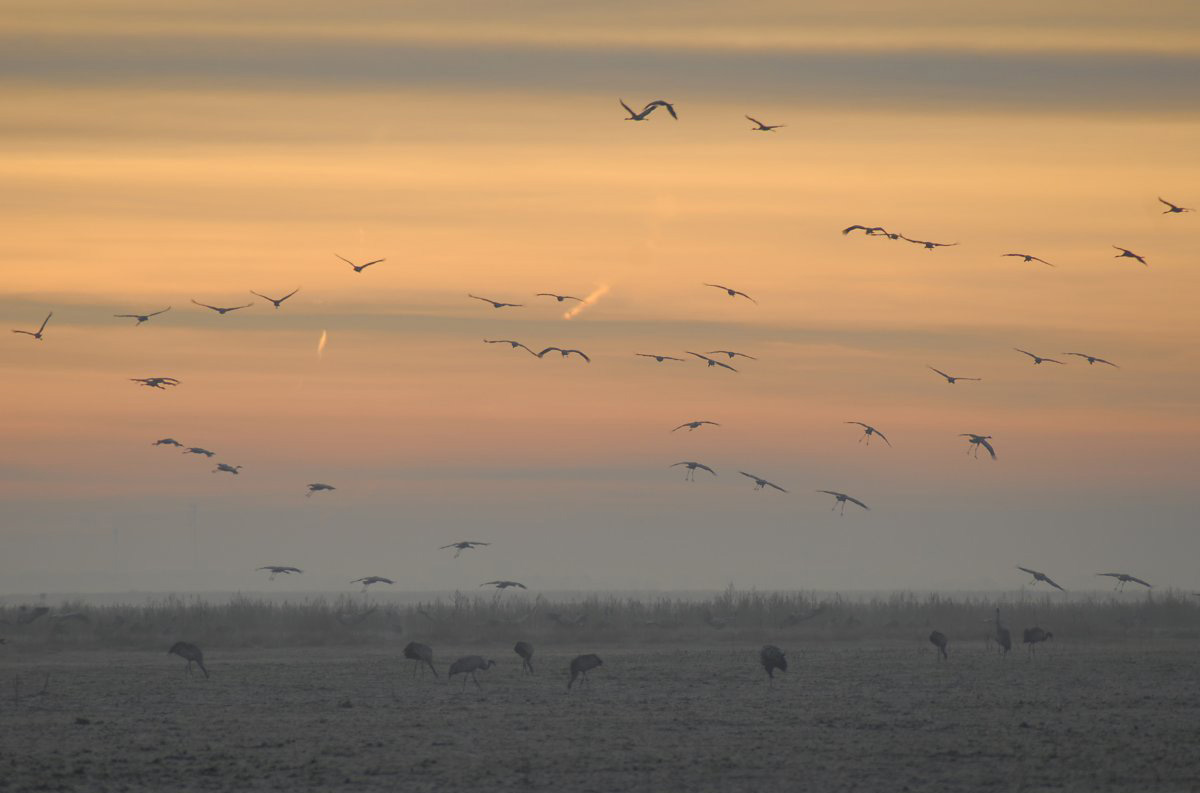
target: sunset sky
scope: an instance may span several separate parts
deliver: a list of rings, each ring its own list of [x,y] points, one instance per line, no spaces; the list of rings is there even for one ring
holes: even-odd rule
[[[1070,590],[1107,589],[1097,571],[1127,571],[1159,585],[1200,591],[1196,445],[1200,440],[1200,213],[1164,214],[1156,197],[1200,208],[1200,6],[1194,2],[1010,2],[994,8],[953,0],[835,4],[689,2],[568,4],[545,2],[92,2],[12,2],[0,23],[4,236],[0,310],[6,328],[33,329],[53,310],[43,341],[7,332],[0,346],[0,594],[113,590],[348,589],[349,578],[384,574],[407,590],[471,588],[494,577],[521,580],[535,590],[643,588],[1004,589],[1022,585],[1018,564],[1045,570]],[[716,349],[746,351],[736,372],[634,357]],[[936,250],[839,231],[854,223],[960,245]],[[593,359],[535,358],[482,338],[581,348]],[[1052,357],[1081,350],[1121,365],[1033,365],[1014,346]],[[678,122],[658,110],[644,123],[625,122],[618,98],[637,108],[659,97],[676,103]],[[540,291],[601,295],[573,319]],[[969,458],[964,432],[992,434],[999,460]],[[819,489],[845,491],[871,505],[839,516]],[[149,444],[164,436],[216,451],[212,461]],[[296,564],[305,576],[268,584],[255,566]],[[851,419],[875,424],[894,444],[862,445]],[[436,547],[462,538],[494,543],[456,559]],[[180,378],[180,387],[159,392],[128,381],[161,374]],[[719,473],[684,483],[680,460],[701,460]],[[299,289],[279,311],[248,293]],[[222,317],[191,302],[254,304]],[[142,326],[112,316],[172,307]],[[755,492],[743,469],[790,490]],[[758,300],[731,299],[703,282],[734,285]],[[357,274],[337,258],[387,260]],[[496,311],[467,292],[526,305]],[[1146,256],[1149,266],[1114,257],[1116,244]],[[983,381],[944,383],[927,365]],[[245,466],[240,476],[209,473],[217,461]],[[330,482],[338,490],[304,498],[308,482]],[[784,129],[754,133],[745,113]],[[670,433],[694,418],[723,425]],[[1027,251],[1058,266],[1001,257]]]

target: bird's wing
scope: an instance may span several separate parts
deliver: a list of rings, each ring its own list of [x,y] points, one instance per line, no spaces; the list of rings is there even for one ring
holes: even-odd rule
[[[42,332],[48,323],[48,322],[53,315],[53,312],[50,312],[44,320],[39,329],[38,333]]]
[[[548,347],[536,354],[539,358],[543,357],[547,353],[553,351],[557,351],[562,352],[562,348],[551,346],[553,347]]]
[[[637,115],[622,99],[618,99],[623,108],[632,116],[636,116]]]
[[[569,353],[573,352],[579,355],[586,361],[590,363],[590,357],[586,355],[586,354],[579,350],[571,349],[566,352]]]
[[[764,481],[764,485],[765,484],[778,490],[785,493],[789,493],[787,490],[773,483],[768,481]]]
[[[1056,266],[1055,265],[1045,260],[1035,256],[1030,258],[1034,260],[1052,267]]]
[[[856,224],[846,228],[842,230],[842,235],[848,235],[852,231],[858,229],[862,229],[866,232],[867,227],[860,225]]]
[[[334,255],[343,261],[353,267],[358,267],[353,262],[337,254]]]
[[[1129,580],[1130,580],[1143,585],[1149,588],[1153,588],[1152,585],[1139,578],[1133,576],[1129,576]]]
[[[877,430],[874,430],[874,433],[880,437],[887,445],[891,446],[890,442],[886,436],[881,432]]]
[[[756,124],[760,127],[764,126],[762,122],[754,118],[747,115],[745,117],[749,120]]]
[[[953,378],[942,371],[932,366],[927,367],[944,377],[948,379],[956,379],[958,378]]]
[[[373,260],[363,264],[359,266],[361,270],[362,269],[370,266],[374,264],[380,263],[386,261],[386,259],[379,259],[377,260]]]
[[[279,299],[279,302],[283,302],[283,301],[288,299],[292,296],[300,291],[300,288],[296,288],[296,289]]]
[[[839,496],[844,494],[839,493],[835,491],[823,490],[819,489],[815,492],[830,494],[830,495]]]
[[[218,310],[217,307],[202,303],[191,298],[191,302],[195,304],[200,306],[209,308],[213,310]]]
[[[870,509],[866,504],[859,500],[853,497],[846,496],[847,500],[851,501],[851,502],[856,504],[863,508],[868,510]]]
[[[844,421],[844,423],[853,424],[861,426],[865,428],[870,428],[870,426],[860,421]]]
[[[119,318],[138,318],[142,315],[132,314],[120,314],[118,315],[113,315],[114,317]]]
[[[1040,572],[1027,568],[1021,566],[1017,566],[1017,569],[1021,570],[1036,577],[1042,574],[1038,573]]]
[[[1118,246],[1113,245],[1112,247],[1122,252],[1123,255],[1133,255],[1132,252],[1127,249],[1122,248]]]
[[[1173,204],[1165,200],[1158,196],[1158,201],[1163,204],[1167,206],[1173,208],[1177,207]]]
[[[503,582],[495,581],[489,581],[491,582],[486,582],[480,585],[480,587],[492,585],[498,585],[502,583]]]
[[[473,295],[474,294],[468,294],[469,297],[493,304],[493,305],[497,305],[497,301],[482,297]]]
[[[688,422],[680,425],[673,429],[672,432],[676,431],[679,429],[690,426],[691,422]]]
[[[739,295],[744,297],[749,300],[753,303],[757,304],[757,301],[746,293],[740,291],[734,290],[735,295]]]
[[[367,578],[362,578],[358,579],[352,580],[348,583],[354,583],[365,582]]]
[[[1116,368],[1120,368],[1117,365],[1111,362],[1104,359],[1099,358],[1095,358],[1096,361],[1112,366]]]
[[[707,471],[715,475],[717,475],[715,471],[709,467],[705,465],[697,463],[696,466],[697,467]]]
[[[162,310],[153,313],[146,316],[156,316],[171,310],[171,306],[169,306]]]
[[[33,332],[22,330],[15,330],[15,329],[11,332],[28,335],[34,336],[37,335]]]
[[[720,426],[720,424],[716,422],[705,420],[704,420],[699,422],[699,423],[704,424],[708,424],[716,426]]]
[[[1065,591],[1065,589],[1059,585],[1047,576],[1043,579],[1050,585],[1061,591]]]
[[[738,370],[732,366],[728,365],[728,364],[717,361],[713,361],[714,364],[721,367],[726,368],[732,371],[737,372]]]
[[[1002,257],[1020,257],[1024,258],[1025,254],[1013,253],[1005,253],[1007,254],[1002,254]]]
[[[1119,578],[1124,574],[1118,573],[1100,573],[1096,575],[1110,577]]]
[[[1013,348],[1014,350],[1024,354],[1036,360],[1039,357],[1027,351],[1018,348]]]
[[[740,474],[759,482],[759,477],[750,473],[743,471],[738,470]]]
[[[710,283],[706,283],[708,282],[702,284],[709,287],[717,288],[725,290],[728,290],[728,287],[722,285]]]
[[[986,439],[981,439],[979,442],[989,453],[992,459],[996,459],[996,454],[993,447],[991,445]]]
[[[684,351],[688,354],[690,354],[706,361],[713,360],[702,354],[691,351]]]
[[[456,547],[456,543],[451,543],[451,544],[440,546],[439,549],[446,549],[454,547]]]
[[[229,311],[241,309],[252,306],[254,304],[247,304],[228,308],[225,310]]]

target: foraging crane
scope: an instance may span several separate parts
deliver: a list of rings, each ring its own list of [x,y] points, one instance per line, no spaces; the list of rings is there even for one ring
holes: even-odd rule
[[[480,546],[486,546],[491,544],[487,542],[471,541],[461,541],[442,546],[438,549],[444,549],[455,548],[456,550],[453,558],[458,558],[462,551],[471,549]]]
[[[570,678],[567,685],[568,691],[572,687],[576,679],[582,675],[581,685],[588,682],[587,671],[603,666],[603,662],[596,654],[584,654],[578,656],[571,661],[569,669],[570,673]]]
[[[974,455],[977,459],[980,447],[985,448],[993,460],[997,459],[995,451],[991,444],[988,441],[993,437],[989,435],[980,435],[968,433],[961,433],[959,437],[969,437],[969,445],[967,451],[968,455],[974,449]]]
[[[275,309],[279,309],[282,303],[301,290],[297,288],[283,297],[276,299],[249,289],[250,293],[264,299],[273,304]]]
[[[671,432],[674,432],[685,427],[688,428],[689,432],[694,430],[703,425],[721,426],[719,423],[706,420],[698,420],[694,421],[686,422],[672,429]]]
[[[43,321],[37,331],[16,330],[18,329],[11,330],[14,333],[29,335],[39,342],[43,337],[43,332],[49,320],[53,315],[52,310]]]
[[[788,664],[785,653],[779,647],[772,645],[764,645],[760,651],[760,663],[770,679],[773,679],[773,672],[777,669],[782,672],[786,672],[788,668]]]
[[[928,637],[930,642],[937,648],[939,654],[938,658],[948,660],[948,654],[947,649],[948,643],[948,639],[946,635],[940,631],[934,630]]]
[[[150,445],[156,446],[165,445],[183,448],[183,444],[172,438],[165,438],[157,440]]]
[[[475,655],[461,657],[450,665],[447,679],[451,679],[458,674],[464,674],[463,691],[468,678],[476,684],[477,688],[482,689],[476,677],[476,672],[486,670],[495,665],[496,661],[489,659],[485,661],[482,657]]]
[[[926,365],[928,368],[937,373],[947,380],[948,384],[954,385],[958,380],[979,381],[983,378],[975,377],[952,376],[934,367]]]
[[[239,306],[227,307],[219,307],[201,303],[191,298],[191,302],[197,305],[216,311],[218,314],[223,315],[230,312],[253,306],[253,304],[247,304]]]
[[[902,234],[898,237],[912,243],[922,245],[927,250],[931,251],[938,247],[950,247],[959,245],[959,243],[942,243],[920,240],[909,238]]]
[[[736,298],[736,296],[741,296],[753,303],[757,305],[757,301],[744,292],[719,284],[705,283],[702,285],[723,290],[732,298]]]
[[[520,348],[524,349],[532,355],[537,356],[535,352],[523,343],[513,340],[505,339],[493,340],[483,339],[484,343],[492,344],[503,343],[509,344],[513,349]]]
[[[128,378],[132,381],[144,386],[161,390],[165,390],[168,386],[173,387],[178,385],[181,381],[172,377],[150,377],[148,378]]]
[[[635,356],[653,358],[658,362],[661,363],[666,360],[683,362],[686,360],[684,359],[667,355],[646,354],[640,353],[636,353]]]
[[[384,583],[392,586],[396,581],[385,577],[379,576],[368,576],[353,580],[348,583],[362,583],[363,585],[362,592],[366,592],[368,587],[373,584],[380,583]]]
[[[203,660],[203,654],[199,647],[190,643],[181,641],[176,643],[167,651],[167,655],[174,654],[179,656],[187,661],[187,672],[191,674],[193,663],[197,664],[207,679],[209,675]]]
[[[360,273],[368,267],[386,261],[385,259],[372,260],[361,265],[358,265],[343,257],[337,254],[333,255],[351,266],[356,273]]]
[[[136,320],[135,327],[147,321],[152,317],[157,316],[172,309],[169,305],[167,308],[156,312],[145,314],[124,314],[112,315],[117,318],[133,318]]]
[[[690,351],[684,351],[707,362],[708,367],[719,366],[727,369],[736,373],[737,369],[729,365],[708,357],[702,354]]]
[[[1032,628],[1028,628],[1023,631],[1023,643],[1027,645],[1027,649],[1029,658],[1034,656],[1036,645],[1054,637],[1052,633],[1044,630],[1036,626]]]
[[[1122,252],[1112,258],[1131,258],[1137,260],[1145,266],[1149,266],[1144,257],[1134,253],[1130,250],[1114,245],[1113,248]]]
[[[209,458],[213,457],[215,453],[201,447],[186,447],[182,453],[183,454],[193,454],[205,456]]]
[[[994,639],[999,647],[1002,655],[1007,655],[1011,648],[1011,634],[1009,629],[1002,624],[1000,617],[1000,609],[997,607],[995,611]]]
[[[1097,362],[1111,366],[1115,368],[1120,368],[1119,366],[1105,359],[1083,353],[1075,352],[1065,352],[1062,354],[1084,358],[1088,361],[1089,365],[1093,365]]]
[[[788,493],[788,491],[777,485],[769,481],[750,473],[742,471],[739,471],[740,474],[754,480],[756,490],[761,490],[768,486],[776,489],[781,492]]]
[[[525,641],[518,641],[514,647],[514,652],[522,658],[522,674],[527,673],[533,676],[534,672],[532,664],[532,660],[534,649],[532,645]]]
[[[1126,584],[1131,582],[1143,585],[1148,588],[1152,588],[1152,585],[1145,581],[1132,575],[1123,573],[1100,573],[1096,575],[1116,578],[1118,582],[1114,588],[1123,591]]]
[[[756,125],[751,131],[769,131],[788,126],[785,124],[767,125],[760,121],[745,114],[745,118],[746,118]]]
[[[1158,197],[1158,201],[1168,207],[1162,214],[1175,214],[1195,211],[1195,209],[1178,206],[1170,202]]]
[[[415,677],[419,668],[423,674],[424,668],[423,664],[428,666],[436,678],[438,675],[433,663],[433,652],[432,648],[425,644],[413,641],[408,643],[403,650],[404,657],[415,662],[413,669],[413,676]]]
[[[587,362],[590,363],[590,357],[578,349],[566,349],[555,346],[551,346],[544,349],[535,355],[540,358],[541,358],[548,353],[554,351],[560,352],[563,358],[567,358],[572,353],[577,354]]]
[[[243,466],[240,465],[234,466],[221,462],[217,462],[217,467],[213,469],[211,473],[224,472],[230,473],[234,475],[239,475],[240,470]]]
[[[273,565],[256,568],[256,571],[268,570],[271,574],[268,580],[274,580],[277,574],[288,574],[295,573],[300,574],[304,572],[301,569],[289,566],[284,566]]]
[[[519,582],[507,580],[497,580],[483,583],[479,587],[489,586],[493,586],[499,590],[503,590],[512,587],[516,587],[524,590],[528,588],[523,584]]]
[[[716,354],[726,354],[730,360],[736,357],[743,357],[752,360],[758,360],[757,358],[740,352],[725,350],[712,350],[705,353],[709,355]]]
[[[505,307],[522,307],[524,304],[509,303],[492,300],[488,298],[476,296],[468,293],[468,297],[492,304],[493,308],[499,309]]]
[[[1030,585],[1035,585],[1039,582],[1044,582],[1061,591],[1067,591],[1042,572],[1020,566],[1016,568],[1033,576],[1033,580]]]
[[[694,472],[698,469],[704,470],[717,477],[716,472],[708,466],[695,461],[680,461],[667,467],[674,467],[682,465],[687,467],[684,479],[686,481],[695,481]]]
[[[865,429],[858,442],[861,443],[865,440],[867,445],[870,445],[870,440],[873,435],[878,435],[887,445],[891,446],[890,442],[884,434],[871,425],[858,421],[846,421],[843,423],[859,425]]]
[[[844,515],[845,506],[847,502],[853,503],[861,507],[865,510],[871,509],[866,504],[857,499],[846,494],[835,491],[823,490],[817,490],[816,492],[829,494],[835,496],[835,502],[832,509],[836,509],[840,503],[841,509],[840,515]]]
[[[574,300],[580,302],[585,302],[584,299],[575,296],[567,295],[562,295],[554,293],[536,293],[535,296],[549,296],[555,298],[557,302],[563,302],[567,299]]]
[[[1039,365],[1045,362],[1049,362],[1059,364],[1064,364],[1064,362],[1055,359],[1039,356],[1019,348],[1013,348],[1014,350],[1032,358],[1034,365]]]
[[[1029,254],[1019,253],[1007,253],[1002,255],[1002,257],[1018,257],[1022,258],[1024,262],[1029,262],[1036,261],[1052,267],[1056,266],[1055,265],[1041,258]]]
[[[311,483],[306,485],[307,492],[304,497],[310,497],[315,493],[322,491],[332,491],[336,489],[334,486],[322,483]]]

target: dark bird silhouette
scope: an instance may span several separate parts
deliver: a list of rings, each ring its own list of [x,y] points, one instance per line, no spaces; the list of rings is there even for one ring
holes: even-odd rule
[[[415,662],[413,669],[413,676],[416,676],[418,668],[423,672],[424,668],[426,664],[436,677],[439,677],[433,662],[433,652],[432,648],[425,644],[413,641],[408,643],[403,650],[404,657]]]
[[[130,381],[138,383],[144,386],[161,390],[166,390],[167,387],[173,387],[178,385],[181,381],[172,377],[151,377],[147,378],[130,378]]]
[[[499,309],[505,307],[522,307],[523,304],[508,303],[499,301],[492,300],[488,298],[476,296],[468,293],[468,297],[492,304],[493,308]]]
[[[1018,257],[1022,258],[1024,262],[1029,262],[1036,261],[1052,267],[1056,266],[1055,265],[1047,261],[1036,256],[1022,253],[1007,253],[1002,255],[1002,257]]]
[[[301,290],[297,288],[283,297],[276,299],[257,292],[253,290],[249,290],[251,294],[255,295],[273,304],[275,309],[279,309],[282,303]]]
[[[891,234],[883,227],[871,227],[855,224],[843,229],[841,233],[844,235],[848,235],[855,230],[859,230],[863,231],[865,236],[887,236],[893,239],[896,239],[903,235],[895,234]]]
[[[647,112],[655,107],[664,107],[673,119],[679,120],[677,114],[672,103],[659,99],[661,100],[654,100],[646,104],[643,112]]]
[[[536,293],[535,296],[549,296],[555,298],[557,302],[563,302],[568,299],[580,302],[586,302],[581,298],[568,295],[562,295],[554,293]]]
[[[760,662],[765,671],[770,679],[773,679],[773,672],[777,669],[782,672],[786,672],[788,668],[788,664],[785,653],[779,647],[772,645],[764,645],[760,651]]]
[[[922,245],[927,250],[931,250],[931,251],[937,247],[949,247],[956,246],[960,243],[942,243],[920,240],[909,238],[901,234],[899,237],[912,243]]]
[[[183,448],[183,444],[172,438],[165,438],[157,440],[151,444],[156,446],[165,445]]]
[[[213,457],[215,453],[201,447],[186,447],[182,453],[183,454],[193,454],[205,456],[209,458]]]
[[[697,469],[704,470],[715,476],[717,475],[715,471],[708,466],[695,461],[680,461],[667,467],[686,466],[685,477],[685,481],[695,481],[694,474]]]
[[[544,349],[535,355],[540,358],[552,351],[556,351],[560,352],[562,357],[566,358],[572,353],[577,354],[587,362],[590,363],[590,357],[581,351],[576,349],[566,349],[554,346],[551,346]]]
[[[1023,630],[1023,642],[1027,647],[1029,657],[1032,658],[1035,652],[1036,645],[1053,638],[1053,634],[1040,628],[1041,627],[1034,627]]]
[[[633,111],[622,99],[618,99],[621,105],[629,115],[625,120],[640,121],[646,120],[652,112],[656,109],[657,105],[649,105],[641,111],[637,112]]]
[[[52,310],[43,321],[37,331],[16,330],[18,329],[11,330],[14,333],[28,335],[39,341],[43,339],[43,332],[49,320],[53,315]]]
[[[1131,582],[1143,585],[1148,588],[1152,588],[1152,585],[1145,581],[1132,575],[1123,573],[1100,573],[1099,576],[1111,577],[1117,579],[1117,583],[1114,588],[1123,591],[1126,584]]]
[[[752,131],[769,131],[788,126],[785,124],[767,125],[756,119],[747,115],[744,116],[757,126],[752,129]]]
[[[582,676],[581,684],[588,682],[587,671],[603,666],[603,662],[596,654],[584,654],[578,656],[571,661],[569,669],[570,673],[570,678],[567,685],[568,690],[571,688],[578,677]]]
[[[729,297],[734,298],[740,295],[756,305],[757,301],[744,292],[722,285],[710,283],[704,283],[703,285],[714,288],[720,289],[726,292]]]
[[[221,462],[217,462],[217,467],[212,470],[212,473],[225,472],[235,475],[239,475],[240,470],[243,466],[240,465],[234,466]]]
[[[685,359],[680,358],[667,355],[661,355],[637,353],[636,356],[653,358],[660,363],[666,360],[683,362]]]
[[[501,590],[512,587],[527,589],[525,585],[519,582],[507,580],[497,580],[483,583],[479,587],[489,586],[493,586]]]
[[[1000,618],[1000,609],[996,608],[995,612],[994,631],[994,638],[1002,655],[1007,655],[1010,650],[1012,645],[1011,638],[1011,634],[1008,628],[1003,625]]]
[[[1015,350],[1033,359],[1034,365],[1039,365],[1045,362],[1050,362],[1058,364],[1063,364],[1064,362],[1055,359],[1039,356],[1019,348],[1012,348]]]
[[[846,494],[835,491],[823,490],[817,490],[816,492],[829,494],[835,496],[834,510],[840,505],[842,509],[840,514],[844,515],[844,509],[847,502],[853,503],[861,507],[865,510],[871,509],[866,504],[857,499]]]
[[[734,351],[724,350],[712,350],[705,353],[709,355],[716,354],[726,354],[729,359],[732,359],[736,357],[741,357],[753,360],[759,360],[756,358],[746,354]]]
[[[525,641],[518,641],[514,647],[514,652],[522,658],[522,673],[534,674],[532,660],[534,649],[532,645]]]
[[[495,665],[496,661],[489,659],[485,661],[482,657],[475,655],[461,657],[450,665],[447,678],[451,679],[458,674],[464,674],[463,685],[464,690],[468,678],[476,684],[477,688],[482,688],[476,677],[476,672],[486,670]]]
[[[1158,197],[1158,201],[1168,207],[1162,214],[1175,214],[1195,211],[1195,209],[1178,206],[1170,202]]]
[[[980,447],[985,448],[993,460],[997,459],[996,453],[989,441],[993,436],[987,435],[979,435],[968,433],[961,433],[960,437],[969,437],[968,455],[974,450],[974,455],[977,459]]]
[[[368,587],[373,584],[382,583],[393,585],[395,581],[386,577],[378,576],[368,576],[350,581],[350,583],[362,583],[363,585],[362,591],[366,592]]]
[[[276,566],[264,566],[256,569],[256,571],[266,570],[270,572],[269,580],[274,580],[277,574],[290,574],[294,573],[299,574],[304,573],[301,569],[289,566]]]
[[[469,541],[461,541],[442,546],[438,549],[444,549],[455,548],[456,552],[453,558],[458,558],[462,551],[471,549],[480,546],[486,546],[491,544],[487,542]]]
[[[1131,258],[1137,260],[1145,266],[1149,266],[1145,259],[1145,258],[1127,249],[1114,245],[1113,248],[1122,252],[1114,256],[1114,258]]]
[[[513,349],[520,348],[524,349],[532,355],[537,356],[535,352],[523,343],[513,340],[504,339],[498,340],[493,340],[483,339],[484,343],[492,344],[503,343],[509,344]]]
[[[739,471],[740,474],[749,478],[755,482],[755,490],[761,490],[768,486],[785,493],[789,492],[788,491],[777,485],[769,481],[750,473],[742,471]]]
[[[254,304],[248,304],[230,307],[219,307],[201,303],[191,298],[191,302],[199,306],[211,309],[222,315],[232,311],[240,310],[253,305]]]
[[[948,643],[948,639],[946,635],[940,631],[934,630],[929,636],[929,640],[937,649],[939,654],[939,658],[948,660],[948,654],[947,649]]]
[[[356,273],[360,273],[368,267],[386,261],[386,259],[373,260],[360,265],[358,265],[347,259],[336,254],[333,254],[338,258],[352,267]]]
[[[871,436],[876,435],[882,439],[887,445],[891,446],[890,442],[884,434],[872,426],[860,421],[846,421],[844,423],[857,425],[863,427],[864,431],[858,442],[862,443],[865,439],[866,444],[870,445]]]
[[[1030,585],[1035,585],[1039,582],[1044,582],[1061,591],[1066,591],[1064,589],[1045,574],[1041,572],[1020,566],[1017,566],[1017,569],[1021,570],[1033,576],[1033,580]]]
[[[932,366],[928,366],[928,368],[945,378],[949,384],[954,385],[958,380],[979,381],[983,378],[975,377],[952,376]]]
[[[124,314],[112,315],[117,318],[133,318],[136,320],[135,327],[147,321],[152,317],[157,316],[170,310],[170,305],[166,308],[156,312],[145,314]]]
[[[734,372],[738,371],[737,369],[727,364],[708,357],[702,354],[690,351],[684,351],[707,362],[708,367],[719,366]]]
[[[193,662],[201,669],[207,679],[209,675],[203,660],[203,654],[199,647],[190,643],[181,641],[176,643],[167,651],[167,655],[174,654],[179,656],[187,661],[187,671],[190,675]]]
[[[721,426],[719,423],[705,420],[698,420],[696,421],[687,422],[676,427],[670,431],[674,432],[685,427],[688,428],[689,432],[694,430],[703,425]]]
[[[310,497],[315,493],[322,491],[332,491],[336,489],[334,486],[322,483],[311,483],[306,485],[307,492],[306,492],[305,497]]]
[[[1090,355],[1076,352],[1065,352],[1062,354],[1085,358],[1090,366],[1098,362],[1116,368],[1120,368],[1119,366],[1105,359]]]

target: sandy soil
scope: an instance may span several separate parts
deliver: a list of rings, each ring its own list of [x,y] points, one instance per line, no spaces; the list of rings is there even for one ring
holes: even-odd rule
[[[334,649],[208,652],[211,679],[184,673],[185,662],[164,652],[86,652],[37,655],[0,650],[0,791],[325,789],[432,791],[531,789],[553,791],[1044,791],[1200,791],[1200,666],[1194,644],[1071,646],[1061,642],[1028,661],[1022,652],[1000,659],[980,643],[952,645],[950,662],[938,662],[930,645],[914,642],[788,646],[791,671],[770,685],[757,664],[757,647],[688,649],[548,648],[534,656],[538,676],[524,679],[512,647],[435,648],[441,679],[414,677],[398,650]],[[449,661],[469,652],[496,658],[500,665],[479,675],[482,690],[443,678]],[[591,650],[606,661],[582,690],[565,689],[567,663],[577,653]],[[13,679],[20,676],[21,699],[13,705]],[[50,672],[48,694],[33,696]]]

